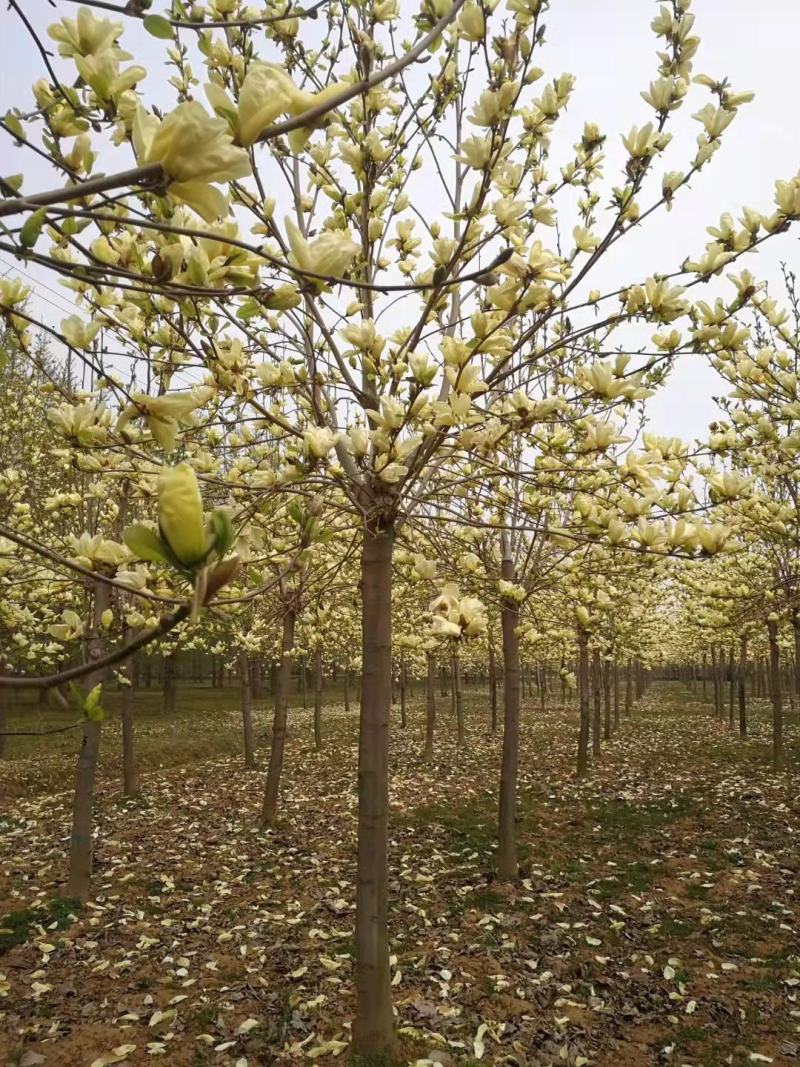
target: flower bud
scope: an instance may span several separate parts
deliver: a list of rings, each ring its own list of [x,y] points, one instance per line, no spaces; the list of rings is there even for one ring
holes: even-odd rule
[[[182,463],[175,467],[164,467],[159,478],[159,523],[161,534],[174,555],[181,563],[190,566],[203,560],[207,554],[209,546],[205,528],[202,500],[198,483],[194,472],[188,464]]]

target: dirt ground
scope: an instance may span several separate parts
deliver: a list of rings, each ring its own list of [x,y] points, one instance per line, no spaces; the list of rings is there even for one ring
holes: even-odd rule
[[[798,922],[798,777],[769,772],[766,711],[760,708],[749,740],[734,738],[695,693],[662,683],[653,687],[610,742],[587,780],[578,783],[572,774],[577,723],[574,708],[524,706],[520,784],[521,882],[499,885],[491,877],[500,739],[487,733],[484,696],[468,694],[468,746],[459,752],[447,699],[441,698],[435,764],[422,763],[422,707],[412,705],[407,729],[393,731],[391,805],[392,972],[402,1058],[443,1063],[629,1067],[800,1062],[800,926]],[[143,727],[146,764],[141,798],[122,799],[116,771],[117,724],[110,722],[98,798],[95,895],[83,909],[61,900],[69,832],[69,747],[59,742],[37,754],[27,748],[0,764],[0,1063],[29,1067],[102,1067],[107,1064],[234,1067],[347,1060],[353,996],[352,950],[357,709],[325,708],[325,750],[313,751],[310,712],[294,709],[281,824],[275,832],[256,831],[266,755],[266,707],[258,713],[261,770],[245,773],[238,753],[238,714],[218,708]],[[158,751],[178,752],[186,741],[187,762],[158,768]],[[206,733],[219,740],[221,754],[196,745]]]

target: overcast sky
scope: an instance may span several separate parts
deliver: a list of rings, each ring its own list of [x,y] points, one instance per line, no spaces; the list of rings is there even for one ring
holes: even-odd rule
[[[722,149],[669,213],[661,213],[621,243],[592,284],[606,288],[677,268],[687,255],[698,256],[708,239],[704,227],[715,224],[724,210],[737,214],[744,204],[771,213],[775,179],[791,177],[800,167],[797,103],[800,98],[800,0],[695,0],[696,29],[702,41],[694,72],[729,78],[735,90],[754,89],[757,99],[743,109],[724,137]],[[653,115],[639,95],[656,73],[656,40],[648,24],[659,6],[649,0],[554,0],[546,21],[548,42],[539,62],[548,77],[570,70],[577,78],[576,92],[554,145],[554,159],[563,159],[586,119],[596,121],[608,136],[604,200],[611,185],[616,184],[623,157],[620,135]],[[690,438],[702,434],[715,413],[712,395],[721,388],[719,379],[700,357],[683,357],[666,388],[649,402],[651,429]],[[43,73],[41,60],[16,15],[5,10],[1,16],[4,65],[0,69],[0,112],[13,105],[28,107],[32,99],[28,86]],[[676,136],[659,171],[685,168],[700,126],[689,118],[709,97],[695,87],[690,104],[680,110],[671,128]],[[776,295],[780,295],[780,261],[800,269],[800,252],[795,235],[781,235],[747,263],[756,274],[769,280]],[[71,295],[52,277],[36,272],[38,310],[44,320],[54,326],[73,309]],[[45,164],[32,166],[2,140],[2,171],[9,174],[25,168],[27,191],[56,184]],[[154,67],[164,45],[148,37],[134,20],[127,20],[123,44],[160,80]],[[24,11],[41,32],[55,16],[46,0],[26,0]],[[0,253],[0,274],[19,269]],[[76,6],[61,2],[56,9],[74,18]],[[146,99],[153,100],[153,80],[148,78]]]

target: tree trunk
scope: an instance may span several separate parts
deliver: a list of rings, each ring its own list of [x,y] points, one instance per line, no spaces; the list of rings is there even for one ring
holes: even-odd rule
[[[427,652],[426,657],[427,672],[426,677],[426,728],[424,758],[426,762],[433,762],[433,746],[436,716],[435,695],[434,658],[432,652]]]
[[[720,690],[720,686],[719,665],[717,661],[717,647],[715,643],[711,648],[711,680],[714,684],[714,714],[719,718],[722,713],[722,696]]]
[[[702,699],[704,703],[707,702],[707,653],[703,652],[702,671]]]
[[[613,666],[613,725],[615,733],[619,729],[620,719],[620,690],[619,667],[618,663],[615,659]]]
[[[463,694],[461,680],[460,660],[457,651],[452,656],[452,673],[453,689],[457,727],[457,741],[459,748],[463,748],[466,742],[463,709]]]
[[[592,657],[593,718],[592,723],[592,755],[598,757],[601,752],[601,736],[602,724],[601,701],[601,669],[599,652],[595,650]]]
[[[269,764],[259,826],[263,828],[274,826],[277,819],[278,798],[284,757],[287,727],[287,712],[289,692],[291,680],[291,652],[294,646],[295,612],[294,606],[284,606],[281,651],[275,675],[273,703],[273,721]]]
[[[139,783],[135,752],[134,733],[134,716],[133,712],[135,691],[133,680],[135,676],[134,664],[130,663],[125,669],[126,675],[131,684],[123,686],[121,701],[122,744],[123,782],[123,796],[128,797],[135,797],[139,791]],[[125,641],[129,640],[133,635],[133,628],[125,628]]]
[[[489,679],[491,720],[490,724],[492,735],[497,731],[497,684],[496,669],[494,645],[490,639],[489,644]]]
[[[778,641],[778,624],[776,620],[768,620],[767,624],[770,656],[770,694],[772,706],[773,743],[772,750],[772,757],[773,769],[777,771],[783,769],[784,762],[783,741],[783,715],[780,670],[780,657]]]
[[[604,659],[600,663],[602,674],[604,713],[604,724],[603,735],[605,740],[610,740],[611,736],[611,717],[612,713],[611,700],[611,665],[609,661]]]
[[[633,660],[629,658],[627,663],[626,674],[625,705],[625,712],[627,716],[632,712],[633,699]]]
[[[7,738],[4,732],[7,728],[7,715],[10,704],[10,695],[8,687],[0,687],[0,759],[4,758],[6,747]]]
[[[581,627],[578,631],[578,681],[580,718],[577,763],[577,771],[578,777],[582,777],[586,774],[588,767],[590,723],[590,676],[588,642],[588,632]],[[628,677],[629,686],[631,681],[631,672],[629,664]]]
[[[66,887],[66,897],[86,901],[90,894],[93,853],[93,804],[101,731],[101,722],[85,718],[76,768],[73,800],[68,879]],[[101,634],[101,616],[111,603],[111,586],[105,583],[96,582],[94,588],[92,631],[88,644],[88,658],[90,662],[100,659],[103,654],[105,641]],[[85,689],[86,694],[103,680],[104,671],[93,672],[86,678]]]
[[[250,662],[250,690],[251,700],[258,701],[262,698],[262,683],[261,661],[257,656]]]
[[[345,665],[343,685],[343,695],[344,709],[346,714],[349,714],[350,710],[350,671],[349,660]]]
[[[406,689],[407,683],[407,675],[404,657],[401,656],[400,665],[400,679],[399,677],[400,693],[401,721],[401,726],[404,730],[407,725],[407,708],[406,703],[407,693]]]
[[[540,708],[543,713],[546,711],[547,697],[547,673],[545,665],[538,668],[538,676],[540,691]]]
[[[501,881],[511,881],[518,877],[518,867],[516,836],[516,819],[520,706],[520,670],[519,637],[516,631],[519,620],[519,604],[509,598],[503,598],[501,605],[501,619],[503,646],[504,711],[502,756],[499,801],[497,876]],[[503,558],[501,574],[504,581],[515,582],[515,568],[512,558]]]
[[[318,642],[315,647],[314,670],[314,731],[315,749],[319,752],[322,748],[322,713],[323,691],[322,650],[322,644]]]
[[[356,1013],[352,1031],[354,1052],[361,1056],[391,1053],[394,1042],[394,1022],[392,1009],[388,929],[388,760],[392,670],[392,621],[391,606],[394,527],[390,525],[382,529],[365,529],[361,568],[363,674],[359,740],[358,789],[358,841],[355,944],[356,966]]]
[[[735,702],[736,680],[735,653],[734,646],[732,643],[729,652],[729,675],[728,680],[729,684],[728,717],[729,728],[733,730],[735,723]]]
[[[739,735],[744,738],[747,734],[746,684],[747,654],[747,636],[743,634],[740,640],[740,654],[738,676],[738,703],[739,725]]]
[[[239,663],[241,694],[241,707],[243,727],[244,765],[246,770],[255,769],[255,760],[252,713],[252,699],[250,662],[247,651],[240,651]]]
[[[171,717],[174,716],[176,709],[176,656],[174,652],[163,657],[163,710],[164,714]]]

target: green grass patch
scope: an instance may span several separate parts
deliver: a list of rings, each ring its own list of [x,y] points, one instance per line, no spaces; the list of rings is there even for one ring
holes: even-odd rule
[[[613,800],[597,805],[589,805],[586,812],[600,828],[606,837],[612,840],[618,839],[634,848],[639,838],[691,813],[695,807],[695,800],[691,794],[682,793],[657,803],[638,806],[625,801]]]
[[[56,922],[58,930],[68,927],[82,907],[79,901],[70,899],[55,899],[44,907],[36,906],[14,911],[0,917],[0,954],[7,952],[14,946],[25,943],[31,939],[37,926],[50,927]]]

